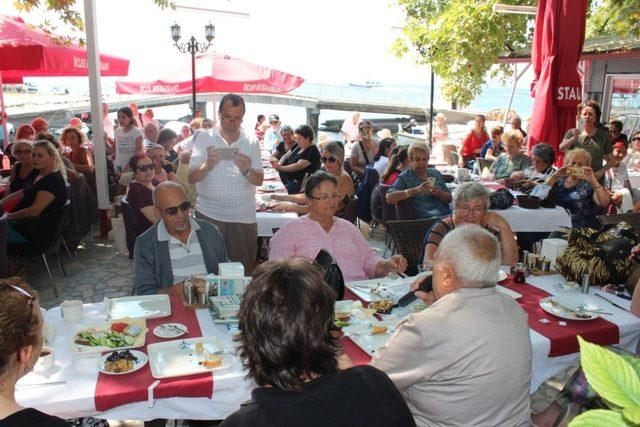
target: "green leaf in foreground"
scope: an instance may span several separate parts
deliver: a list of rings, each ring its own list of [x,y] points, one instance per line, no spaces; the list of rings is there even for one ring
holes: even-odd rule
[[[640,406],[635,406],[633,407],[625,408],[622,413],[624,419],[636,425],[640,424]]]
[[[575,418],[570,422],[569,427],[601,427],[605,426],[610,427],[628,427],[628,424],[624,421],[621,413],[610,410],[605,410],[599,409],[597,410],[591,410],[583,413]]]
[[[599,395],[607,401],[622,408],[640,405],[640,380],[634,369],[620,356],[600,346],[588,342],[578,336],[581,355],[581,364],[588,382]]]

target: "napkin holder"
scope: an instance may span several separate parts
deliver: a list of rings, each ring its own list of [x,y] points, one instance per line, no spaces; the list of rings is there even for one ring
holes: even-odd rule
[[[541,249],[540,254],[546,258],[551,261],[551,268],[554,269],[556,260],[563,252],[567,246],[567,241],[563,239],[557,238],[549,238],[543,240]]]

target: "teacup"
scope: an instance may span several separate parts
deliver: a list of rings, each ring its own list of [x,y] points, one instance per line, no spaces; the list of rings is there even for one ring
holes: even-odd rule
[[[39,357],[33,369],[34,372],[39,373],[45,372],[53,368],[55,364],[54,349],[50,347],[43,346]]]
[[[82,318],[83,312],[83,305],[82,301],[78,300],[65,300],[60,304],[61,310],[61,314],[65,321],[72,322],[78,322]]]

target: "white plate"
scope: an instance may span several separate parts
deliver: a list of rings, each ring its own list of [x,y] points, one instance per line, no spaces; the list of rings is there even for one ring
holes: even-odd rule
[[[114,351],[138,348],[144,346],[146,339],[146,334],[148,331],[145,319],[134,319],[129,318],[125,319],[116,319],[99,324],[83,325],[78,325],[75,332],[71,338],[71,352],[75,354],[96,354],[108,351],[110,352]],[[133,345],[113,348],[102,346],[90,346],[78,344],[74,342],[78,333],[83,330],[87,330],[92,328],[98,330],[107,330],[113,323],[117,323],[120,322],[126,322],[140,327],[142,331],[135,339]]]
[[[144,295],[128,297],[115,298],[109,299],[107,307],[107,316],[112,319],[128,317],[133,318],[149,318],[149,319],[166,317],[171,315],[171,306],[168,294],[159,294],[157,295]]]
[[[592,320],[601,316],[597,313],[589,312],[584,312],[580,313],[589,317],[578,317],[576,313],[571,310],[573,309],[577,309],[582,306],[587,309],[592,310],[600,310],[600,308],[589,302],[574,298],[553,296],[550,296],[541,300],[540,303],[541,308],[548,313],[561,318],[571,320],[577,320],[581,321],[588,320]]]
[[[123,375],[128,374],[134,372],[138,370],[147,364],[148,358],[146,354],[140,351],[134,350],[130,350],[132,355],[138,359],[134,362],[134,366],[131,370],[124,372],[119,373],[106,371],[104,367],[107,358],[112,352],[107,353],[101,356],[98,360],[97,364],[99,372],[109,375]]]
[[[518,299],[522,297],[522,295],[505,287],[498,285],[496,285],[496,290],[501,293],[507,296],[509,296],[515,299]]]
[[[396,279],[384,278],[356,281],[346,283],[345,286],[361,299],[367,302],[376,301],[382,299],[392,299],[397,300],[408,292],[411,284],[416,278],[417,276],[409,277]],[[371,290],[377,287],[385,287],[386,289],[384,294],[371,293]]]
[[[507,279],[508,276],[507,273],[501,270],[499,270],[498,273],[497,282],[503,281],[503,280]]]
[[[167,323],[160,325],[156,326],[153,330],[154,335],[160,338],[176,338],[182,336],[187,332],[182,332],[170,326],[174,326],[184,331],[188,330],[186,325],[178,323]]]
[[[221,340],[215,337],[201,337],[189,339],[169,341],[160,343],[150,344],[147,348],[152,376],[156,379],[186,376],[216,371],[231,367],[232,358],[232,354],[222,354],[222,363],[220,366],[211,368],[200,364],[204,359],[204,352],[197,352],[194,346],[198,343],[203,343],[204,350],[212,353],[226,350]],[[184,342],[187,348],[182,348]]]

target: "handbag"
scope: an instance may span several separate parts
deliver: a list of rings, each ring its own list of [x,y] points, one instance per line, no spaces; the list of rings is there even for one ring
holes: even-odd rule
[[[499,210],[507,209],[513,205],[515,199],[509,190],[505,188],[501,188],[491,193],[490,198],[490,209],[501,209]]]
[[[341,300],[344,298],[345,284],[343,276],[340,268],[331,254],[324,249],[321,249],[314,260],[313,264],[318,268],[323,276],[326,283],[333,289],[336,294],[336,300]]]
[[[568,246],[556,261],[556,268],[567,280],[580,283],[584,274],[590,274],[591,283],[599,285],[624,283],[632,270],[632,263],[628,258],[632,249],[638,242],[638,236],[627,223],[622,222],[616,225],[607,225],[599,229],[589,228],[575,228],[571,230],[568,240]]]

